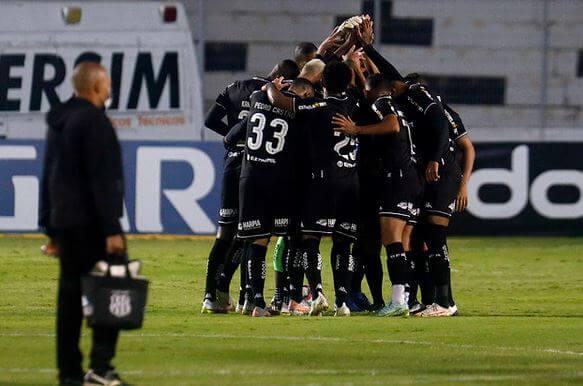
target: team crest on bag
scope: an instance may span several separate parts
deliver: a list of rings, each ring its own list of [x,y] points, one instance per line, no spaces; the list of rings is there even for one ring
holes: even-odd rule
[[[127,317],[131,312],[131,299],[128,291],[112,291],[110,298],[109,310],[111,314],[119,318]]]

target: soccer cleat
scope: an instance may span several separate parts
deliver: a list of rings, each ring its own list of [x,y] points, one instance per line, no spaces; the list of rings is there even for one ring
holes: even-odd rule
[[[229,293],[220,291],[217,290],[216,293],[217,301],[216,301],[218,308],[225,312],[231,312],[235,310],[234,303],[234,299],[231,298]]]
[[[373,303],[370,307],[369,312],[375,314],[380,310],[385,307],[385,303]]]
[[[238,303],[235,309],[235,313],[242,313],[244,307],[244,303]]]
[[[350,299],[354,304],[354,305],[362,311],[368,311],[372,305],[366,295],[362,292],[354,292],[356,293],[351,293],[350,298]],[[352,311],[352,307],[349,307],[351,310]]]
[[[449,307],[443,307],[436,303],[432,303],[434,304],[427,306],[427,308],[423,311],[417,314],[418,316],[425,317],[444,317],[451,316]]]
[[[449,307],[450,316],[457,316],[459,315],[458,310],[456,305],[454,305]]]
[[[242,308],[241,313],[244,315],[250,315],[253,311],[255,307],[255,304],[246,298]]]
[[[91,368],[86,374],[84,378],[84,386],[95,386],[99,385],[106,386],[129,386],[129,384],[125,383],[120,377],[118,373],[112,370],[107,371],[105,374],[99,374],[93,370]]]
[[[426,307],[424,304],[417,302],[409,306],[409,313],[412,315],[418,314],[426,309]]]
[[[277,316],[281,314],[281,310],[283,306],[283,304],[280,300],[280,302],[278,302],[273,299],[269,307],[267,307],[268,310],[272,316]]]
[[[300,316],[308,315],[310,312],[310,307],[303,303],[303,302],[299,303],[293,300],[290,300],[289,307],[289,313],[293,315]]]
[[[319,292],[317,298],[312,301],[310,310],[309,315],[312,316],[320,315],[322,312],[327,311],[329,307],[326,299],[323,294],[324,293]]]
[[[377,316],[388,317],[400,317],[398,316],[407,317],[409,314],[409,307],[405,304],[395,304],[391,302],[377,312]]]
[[[361,312],[363,311],[353,300],[349,295],[346,300],[346,304],[350,311],[353,312]]]
[[[284,301],[282,304],[280,311],[281,314],[284,315],[288,315],[290,314],[289,303],[288,303]]]
[[[253,317],[268,317],[273,316],[267,308],[255,307],[254,308],[251,315]]]
[[[351,312],[351,311],[344,301],[340,307],[338,307],[335,303],[335,312],[334,316],[350,316]]]
[[[217,302],[209,299],[205,299],[203,302],[202,306],[201,313],[205,314],[205,313],[209,314],[216,313],[224,313],[225,311],[219,307]]]

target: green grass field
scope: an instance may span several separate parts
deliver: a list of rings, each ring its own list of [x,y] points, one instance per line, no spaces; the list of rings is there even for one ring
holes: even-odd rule
[[[139,385],[213,384],[408,384],[413,383],[446,384],[456,383],[549,384],[583,383],[583,238],[510,238],[456,238],[451,241],[454,293],[462,316],[451,318],[421,319],[389,319],[364,315],[341,319],[330,317],[276,317],[257,320],[238,315],[203,315],[199,313],[203,291],[206,256],[212,244],[212,240],[130,240],[130,255],[144,261],[144,274],[152,281],[145,325],[142,330],[122,333],[115,363],[127,381]],[[56,260],[41,256],[38,251],[42,240],[12,236],[0,237],[0,385],[43,385],[56,383],[54,321],[58,264]],[[330,268],[325,266],[324,277],[328,292],[332,298]],[[268,272],[266,296],[270,297],[273,290],[272,272]],[[82,344],[86,354],[90,343],[87,329]],[[323,254],[329,254],[329,243],[324,243]],[[239,288],[237,274],[232,289]]]

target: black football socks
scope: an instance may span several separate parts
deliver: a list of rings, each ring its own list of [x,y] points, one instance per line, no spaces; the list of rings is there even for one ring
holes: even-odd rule
[[[214,244],[210,252],[207,263],[207,268],[205,282],[205,298],[215,302],[216,299],[216,294],[217,278],[219,267],[224,263],[226,255],[231,245],[231,240],[216,239]]]
[[[450,274],[450,264],[446,241],[447,227],[434,224],[427,224],[427,233],[426,237],[429,255],[429,268],[434,282],[435,294],[435,302],[443,307],[449,307],[449,289],[448,278]]]
[[[319,293],[323,291],[322,286],[321,272],[322,266],[322,258],[319,251],[319,247],[320,239],[308,238],[303,240],[302,244],[304,256],[307,264],[306,274],[312,293],[313,300],[318,297]]]
[[[408,269],[406,256],[401,242],[395,242],[386,246],[387,260],[387,264],[389,275],[392,285],[392,297],[391,301],[396,304],[405,304],[405,285],[407,281],[407,275]]]
[[[267,249],[267,247],[252,243],[248,243],[247,246],[246,251],[248,263],[248,271],[247,269],[248,280],[251,285],[253,297],[251,298],[255,306],[262,308],[266,306],[263,294],[266,274],[266,264],[265,260]]]
[[[233,276],[240,265],[243,253],[244,244],[242,240],[235,238],[232,242],[231,246],[227,254],[226,259],[223,265],[223,269],[219,273],[217,284],[217,289],[222,292],[229,292],[230,286],[231,281]]]

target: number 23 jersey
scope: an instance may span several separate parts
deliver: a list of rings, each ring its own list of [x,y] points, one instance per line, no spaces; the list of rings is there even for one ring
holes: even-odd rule
[[[330,96],[323,99],[315,98],[302,99],[294,98],[294,109],[298,119],[305,123],[310,153],[312,173],[314,177],[327,178],[339,178],[356,173],[356,163],[358,144],[356,137],[348,136],[335,130],[332,121],[333,116],[337,113],[351,118],[359,106],[357,99],[344,93],[342,96]]]

